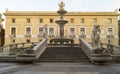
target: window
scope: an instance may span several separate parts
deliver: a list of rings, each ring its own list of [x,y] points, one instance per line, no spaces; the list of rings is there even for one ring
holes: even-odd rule
[[[15,18],[12,18],[12,23],[15,23]]]
[[[112,28],[108,28],[108,35],[113,35],[113,29]]]
[[[97,19],[95,19],[97,18],[93,19],[93,23],[97,23]]]
[[[79,37],[82,38],[86,38],[85,32],[85,28],[83,27],[80,28],[80,33]]]
[[[50,19],[50,23],[53,23],[53,19]]]
[[[42,23],[43,23],[43,19],[39,19],[39,22]]]
[[[39,36],[43,36],[43,28],[41,26],[39,29]]]
[[[108,24],[112,24],[112,19],[110,17],[108,20]]]
[[[111,27],[109,27],[108,30],[107,38],[114,38],[113,32],[113,28]]]
[[[30,18],[27,18],[27,23],[30,23]]]
[[[50,36],[54,36],[54,28],[49,28],[49,34]]]
[[[11,34],[13,37],[16,36],[16,29],[17,28],[13,27],[11,29]]]
[[[72,23],[74,23],[74,19],[73,18],[69,21]]]
[[[26,36],[29,37],[31,36],[31,29],[32,28],[28,27],[26,29]]]
[[[70,35],[75,35],[75,28],[70,28]]]
[[[30,39],[27,39],[26,42],[29,43],[30,43]]]
[[[13,43],[15,43],[15,39],[13,39]]]
[[[85,28],[80,28],[80,35],[85,35]]]
[[[81,19],[81,23],[84,23],[85,22],[83,18]]]

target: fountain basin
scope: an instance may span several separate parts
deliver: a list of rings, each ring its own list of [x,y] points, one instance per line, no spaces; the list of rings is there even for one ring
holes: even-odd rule
[[[64,10],[60,10],[56,12],[59,14],[63,14],[62,15],[68,12]]]
[[[74,44],[74,40],[69,38],[55,38],[50,40],[50,44]]]
[[[58,24],[59,24],[59,25],[68,23],[69,22],[65,19],[59,19],[54,22]]]

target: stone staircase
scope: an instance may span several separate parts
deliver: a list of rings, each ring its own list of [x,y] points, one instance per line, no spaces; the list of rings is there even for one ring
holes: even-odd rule
[[[79,48],[81,47],[47,47],[46,49],[40,57],[38,61],[39,62],[90,62],[90,61],[83,51]]]

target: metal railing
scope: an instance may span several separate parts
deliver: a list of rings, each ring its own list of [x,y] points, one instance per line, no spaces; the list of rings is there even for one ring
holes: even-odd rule
[[[81,34],[80,33],[79,38],[86,38],[86,35],[85,34]]]

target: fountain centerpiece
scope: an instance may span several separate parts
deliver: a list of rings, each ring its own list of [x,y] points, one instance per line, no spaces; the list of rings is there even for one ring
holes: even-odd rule
[[[60,34],[59,34],[62,39],[64,36],[64,26],[67,22],[68,24],[68,21],[64,19],[63,20],[63,15],[67,13],[68,12],[64,10],[64,6],[65,6],[64,2],[61,1],[58,5],[59,5],[59,10],[56,12],[60,15],[60,19],[56,20],[55,23],[57,23],[59,25],[60,29]]]
[[[64,42],[69,43],[74,43],[74,40],[73,39],[65,38],[64,35],[64,25],[69,22],[67,20],[63,18],[63,15],[67,13],[67,12],[64,8],[65,5],[64,2],[61,1],[58,5],[59,6],[59,10],[56,12],[60,15],[60,19],[59,19],[54,22],[58,24],[60,28],[59,31],[59,35],[60,37],[59,38],[55,38],[50,40],[50,43],[54,42],[55,44],[58,43],[63,44]]]

